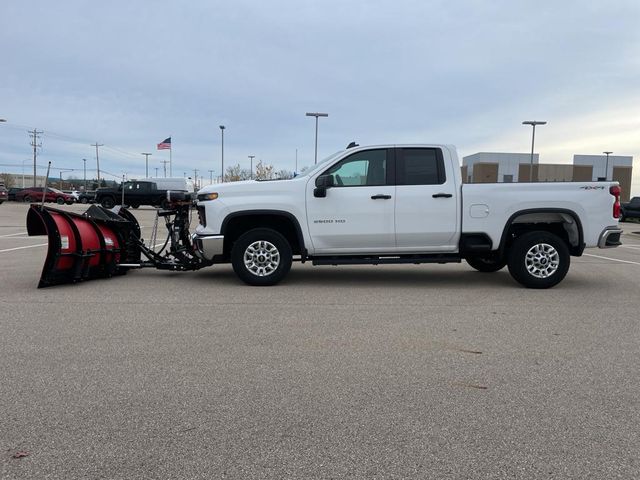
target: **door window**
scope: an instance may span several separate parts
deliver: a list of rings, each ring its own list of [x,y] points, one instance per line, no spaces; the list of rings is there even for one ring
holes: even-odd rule
[[[436,148],[402,148],[398,160],[397,185],[433,185],[445,183],[445,179],[444,164],[441,150]]]
[[[324,172],[323,175],[332,175],[334,179],[334,184],[336,187],[349,186],[378,186],[387,184],[387,150],[369,150],[356,153],[344,159]]]

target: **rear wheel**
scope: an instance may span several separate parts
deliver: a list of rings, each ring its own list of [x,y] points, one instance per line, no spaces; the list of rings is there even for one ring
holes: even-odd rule
[[[507,263],[506,258],[495,255],[487,255],[485,256],[475,256],[466,258],[467,263],[472,267],[477,270],[481,272],[490,273],[498,271],[502,269]]]
[[[509,271],[513,278],[525,287],[540,289],[549,288],[554,286],[564,279],[569,269],[570,263],[570,257],[568,246],[560,237],[545,231],[535,231],[524,234],[516,239],[510,249],[508,256],[508,265]]]
[[[24,197],[23,200],[26,203],[30,203],[32,200],[32,198],[28,195]]]
[[[231,252],[231,258],[234,271],[241,280],[250,285],[261,286],[275,285],[285,277],[291,268],[292,260],[292,249],[286,238],[275,230],[264,228],[258,228],[249,231],[242,235],[235,243]]]
[[[88,198],[84,197],[82,197],[79,199],[80,203],[84,204],[88,203]]]
[[[166,198],[163,198],[160,203],[160,206],[161,208],[166,210],[170,208],[171,204]]]
[[[113,208],[115,204],[115,202],[113,198],[109,197],[106,197],[102,199],[101,203],[102,207],[109,209]]]

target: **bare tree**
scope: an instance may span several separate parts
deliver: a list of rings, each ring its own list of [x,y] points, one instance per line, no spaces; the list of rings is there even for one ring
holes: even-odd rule
[[[14,176],[8,173],[0,173],[0,182],[4,183],[5,187],[9,188],[13,187],[14,183]]]
[[[276,178],[281,179],[290,179],[294,177],[293,172],[290,171],[285,169],[282,169],[275,173]]]
[[[233,182],[240,181],[241,179],[241,170],[242,170],[239,164],[238,164],[227,167],[224,177],[226,182]]]
[[[261,159],[256,166],[254,178],[257,180],[266,180],[273,179],[274,172],[274,168],[272,165],[264,164]]]
[[[242,169],[239,164],[235,164],[237,165],[230,166],[226,169],[225,176],[225,181],[230,182],[240,181],[243,180],[247,180],[251,178],[251,172],[247,169]]]

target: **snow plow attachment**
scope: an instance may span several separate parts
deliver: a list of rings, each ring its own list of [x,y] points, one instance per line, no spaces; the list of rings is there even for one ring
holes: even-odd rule
[[[99,206],[91,206],[83,215],[54,208],[32,204],[27,215],[27,229],[29,236],[48,235],[48,250],[38,287],[39,288],[97,278],[104,278],[126,273],[128,268],[119,265],[140,263],[141,252],[139,243],[140,227],[134,216],[124,208],[108,210]]]

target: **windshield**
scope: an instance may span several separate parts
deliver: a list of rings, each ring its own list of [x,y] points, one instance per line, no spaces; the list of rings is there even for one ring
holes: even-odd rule
[[[51,188],[50,186],[49,191],[55,193],[62,194],[63,192],[55,188]]]
[[[329,162],[345,152],[345,150],[340,150],[323,159],[313,166],[306,171],[298,175],[298,177],[307,176],[314,174],[317,171],[323,168]]]

